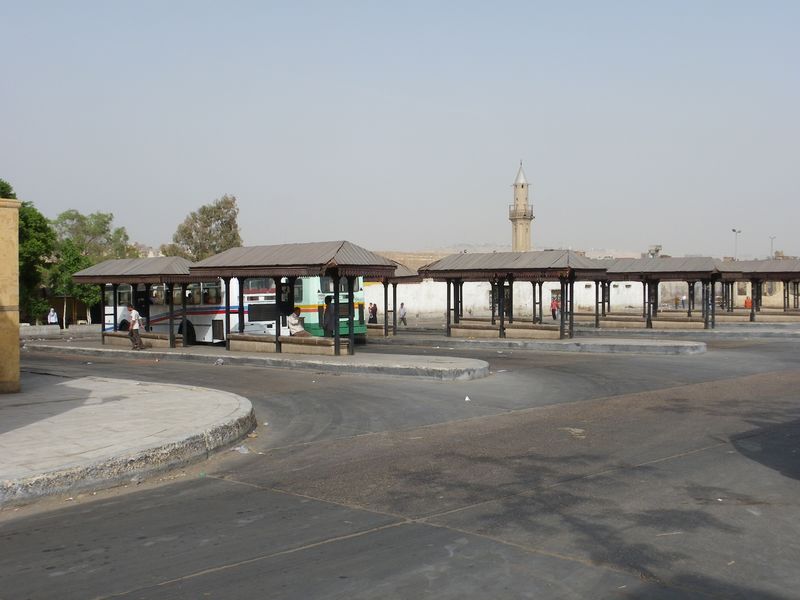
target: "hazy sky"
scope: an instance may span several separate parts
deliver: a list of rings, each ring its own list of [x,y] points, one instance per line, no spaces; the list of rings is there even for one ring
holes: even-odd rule
[[[464,244],[509,244],[512,234],[506,211],[520,158],[532,187],[534,247],[642,249],[659,242],[668,254],[732,255],[735,228],[739,228],[738,257],[765,257],[771,246],[800,256],[800,1],[540,2],[358,2],[345,0],[317,2],[20,2],[0,0],[3,46],[0,56],[0,176],[50,218],[67,209],[111,212],[134,240],[154,246],[168,241],[186,214],[228,192],[239,198],[241,231],[246,245],[344,239],[378,250],[421,250]]]

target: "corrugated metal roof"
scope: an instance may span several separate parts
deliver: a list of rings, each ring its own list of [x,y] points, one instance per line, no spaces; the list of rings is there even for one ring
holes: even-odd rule
[[[395,265],[395,270],[393,275],[375,276],[366,277],[365,281],[384,281],[398,283],[417,283],[422,281],[422,277],[418,273],[418,272],[392,259],[388,259]]]
[[[604,270],[604,265],[597,261],[568,250],[549,250],[547,251],[482,253],[476,254],[465,253],[450,255],[421,268],[420,274],[429,273],[434,276],[437,272],[454,271],[496,271],[555,270],[573,269],[578,270]]]
[[[717,272],[718,260],[708,257],[655,257],[657,258],[623,259],[618,259],[607,265],[609,277],[619,274],[624,275],[644,275],[675,274],[680,273],[691,275],[709,274]]]
[[[719,262],[720,271],[724,273],[738,273],[758,275],[779,274],[784,274],[787,276],[794,274],[800,274],[800,260],[796,259],[768,259],[764,260],[732,261]]]
[[[152,257],[148,258],[116,259],[104,261],[74,274],[73,278],[88,278],[109,277],[115,279],[127,277],[161,276],[182,275],[188,276],[191,263],[183,257]]]
[[[195,263],[190,270],[194,273],[231,272],[237,269],[248,270],[274,270],[287,269],[295,271],[307,270],[317,272],[327,268],[344,268],[354,272],[359,269],[372,272],[385,272],[391,275],[394,271],[395,266],[393,262],[364,248],[347,241],[330,241],[233,248]]]
[[[338,265],[368,265],[393,266],[392,262],[388,259],[347,241],[301,243],[233,248],[193,264],[193,268],[226,267],[294,266],[333,264]]]

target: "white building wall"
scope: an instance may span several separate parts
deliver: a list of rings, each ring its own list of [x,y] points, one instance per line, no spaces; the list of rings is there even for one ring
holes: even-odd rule
[[[398,284],[397,289],[397,304],[404,303],[411,318],[444,317],[446,309],[446,283],[429,280],[416,284]],[[487,282],[464,282],[464,316],[487,317],[491,315],[490,295],[491,285]],[[642,310],[642,284],[637,282],[612,282],[611,295],[611,310],[620,312]],[[532,284],[528,282],[514,282],[514,315],[519,317],[532,315]],[[593,282],[576,282],[574,286],[576,309],[582,311],[593,311],[595,300],[595,286]],[[377,304],[381,313],[383,309],[383,284],[368,284],[365,288],[365,301]],[[546,282],[543,286],[543,309],[547,314],[551,297],[551,291],[560,289],[558,282]],[[388,297],[391,311],[392,290],[390,285]]]

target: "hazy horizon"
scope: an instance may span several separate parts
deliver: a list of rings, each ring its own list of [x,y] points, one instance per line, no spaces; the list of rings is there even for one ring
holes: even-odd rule
[[[237,196],[245,245],[343,239],[377,250],[420,251],[468,245],[510,246],[511,227],[506,215],[520,159],[532,188],[534,248],[613,249],[639,253],[658,243],[668,255],[733,256],[736,227],[739,258],[766,258],[774,235],[774,249],[800,256],[795,226],[800,215],[800,115],[798,2],[676,2],[655,5],[626,1],[612,3],[462,2],[388,4],[357,2],[269,2],[6,3],[0,7],[7,51],[0,57],[6,84],[0,102],[4,144],[0,145],[0,175],[50,219],[67,209],[112,212],[133,240],[154,247],[167,242],[187,214],[227,193]]]

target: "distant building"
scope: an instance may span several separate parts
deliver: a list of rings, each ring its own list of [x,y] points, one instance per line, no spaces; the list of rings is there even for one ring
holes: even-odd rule
[[[509,219],[512,224],[512,252],[525,252],[531,250],[531,223],[534,218],[532,207],[529,203],[529,185],[525,176],[521,161],[518,172],[513,186],[514,192],[514,203],[509,206]]]

